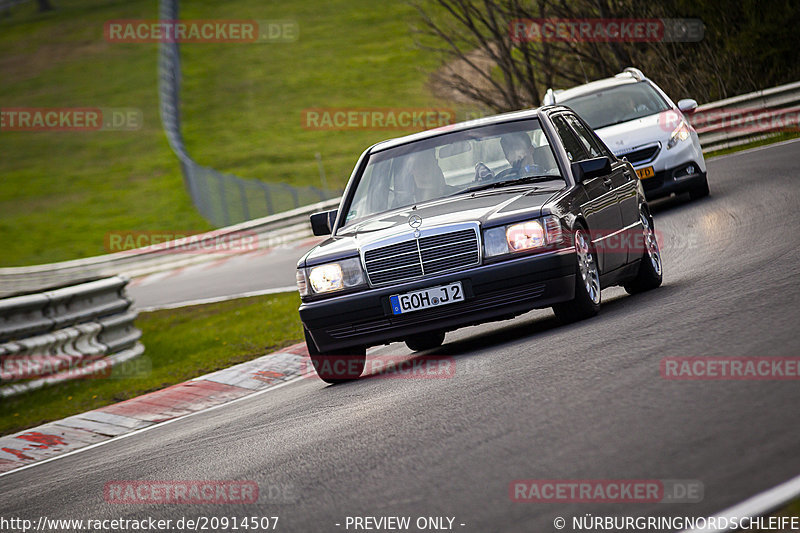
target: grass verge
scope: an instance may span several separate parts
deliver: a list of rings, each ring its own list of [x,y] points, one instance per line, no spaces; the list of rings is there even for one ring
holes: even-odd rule
[[[719,156],[733,153],[761,146],[763,146],[800,137],[800,131],[789,131],[787,132],[781,132],[769,137],[738,146],[729,148],[712,151],[704,154],[704,158],[707,159]]]
[[[139,108],[144,125],[137,131],[61,132],[0,131],[0,235],[4,236],[0,267],[52,262],[107,253],[103,244],[105,232],[130,230],[196,232],[211,229],[193,207],[187,195],[177,160],[168,146],[160,125],[157,86],[157,44],[109,43],[102,34],[108,20],[157,18],[157,2],[146,0],[109,1],[59,0],[54,12],[38,13],[36,2],[21,3],[0,18],[0,107],[72,107]],[[304,108],[448,107],[435,100],[427,86],[428,74],[437,67],[437,59],[415,47],[408,25],[415,17],[413,7],[404,2],[375,3],[370,0],[302,0],[272,3],[258,0],[196,1],[182,3],[181,19],[292,20],[300,27],[296,43],[186,43],[181,45],[183,80],[182,122],[188,150],[198,162],[223,172],[270,182],[321,186],[315,153],[321,154],[329,188],[343,188],[360,152],[373,143],[411,131],[352,130],[348,131],[312,130],[302,124]],[[467,110],[457,109],[461,119]]]
[[[143,333],[142,341],[147,349],[140,359],[147,358],[127,368],[137,370],[132,376],[107,379],[86,379],[49,387],[3,400],[0,412],[0,436],[131,398],[194,378],[198,376],[237,364],[301,341],[303,334],[297,311],[300,301],[297,293],[284,293],[140,314],[136,323]]]

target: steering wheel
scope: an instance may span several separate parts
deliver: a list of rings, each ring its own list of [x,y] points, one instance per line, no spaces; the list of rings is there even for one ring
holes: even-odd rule
[[[518,169],[513,167],[511,167],[498,172],[495,176],[495,180],[502,181],[513,177],[517,177],[520,175]]]

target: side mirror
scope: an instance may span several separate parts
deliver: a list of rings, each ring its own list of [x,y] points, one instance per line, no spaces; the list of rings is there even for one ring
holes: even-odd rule
[[[330,235],[338,213],[338,209],[315,213],[310,216],[312,231],[315,236],[319,236]]]
[[[698,106],[696,100],[692,99],[683,99],[678,101],[677,105],[680,111],[686,113],[691,113],[695,111]]]
[[[572,163],[571,168],[576,182],[582,182],[600,176],[606,175],[611,173],[611,160],[606,156],[590,159]]]

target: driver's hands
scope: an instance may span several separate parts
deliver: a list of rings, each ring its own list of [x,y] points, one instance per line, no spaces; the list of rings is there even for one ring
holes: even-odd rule
[[[475,181],[480,181],[493,180],[494,176],[493,172],[482,162],[478,162],[475,167]]]

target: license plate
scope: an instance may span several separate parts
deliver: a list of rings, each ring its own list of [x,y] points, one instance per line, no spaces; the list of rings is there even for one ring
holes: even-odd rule
[[[455,282],[447,285],[434,287],[391,296],[390,301],[392,309],[392,313],[396,315],[444,305],[465,300],[462,287],[461,282]]]
[[[653,177],[655,174],[653,165],[636,170],[637,176],[638,174],[639,179],[645,179]]]

